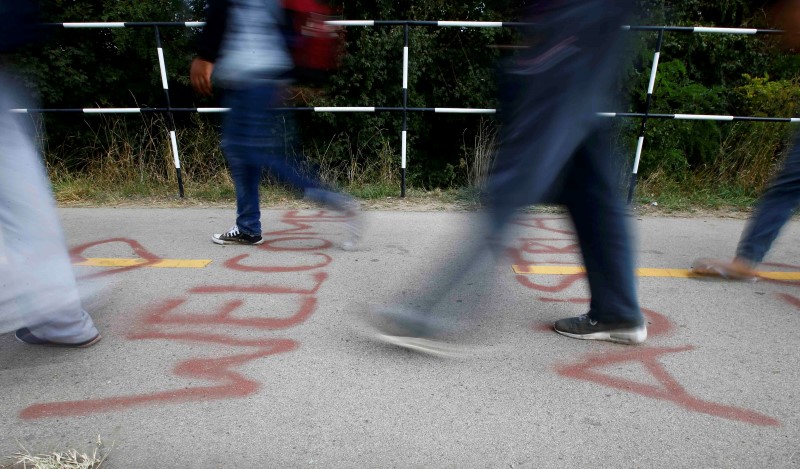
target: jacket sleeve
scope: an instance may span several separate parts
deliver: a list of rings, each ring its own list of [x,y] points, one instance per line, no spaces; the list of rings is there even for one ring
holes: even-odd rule
[[[208,6],[206,18],[206,24],[200,35],[197,46],[197,56],[202,59],[213,63],[218,58],[227,23],[229,4],[229,0],[210,0]]]

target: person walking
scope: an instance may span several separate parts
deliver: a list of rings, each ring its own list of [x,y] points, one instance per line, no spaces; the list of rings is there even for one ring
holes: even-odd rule
[[[692,272],[702,276],[720,277],[733,280],[755,280],[759,277],[756,269],[763,260],[782,229],[789,220],[800,203],[800,132],[794,138],[794,143],[785,160],[782,167],[759,200],[743,231],[732,260],[723,260],[708,258],[700,258],[693,261]]]
[[[15,82],[10,72],[8,63],[0,57],[0,333],[15,331],[16,338],[26,344],[81,348],[89,347],[100,341],[101,336],[88,313],[83,309],[72,267],[47,176],[38,151],[20,116],[12,114],[11,109],[28,108],[22,97],[27,93]],[[32,41],[37,34],[36,2],[0,0],[0,54],[10,52]]]
[[[732,260],[723,260],[708,258],[699,258],[692,263],[692,272],[702,276],[721,277],[734,280],[755,280],[759,277],[756,269],[769,251],[784,226],[791,218],[800,203],[800,132],[796,132],[792,146],[785,159],[782,167],[760,198],[742,233]],[[794,48],[800,46],[800,5],[794,0],[775,1],[767,5],[770,16],[777,26],[786,30],[785,40],[787,47]]]
[[[193,60],[190,71],[191,84],[199,94],[209,96],[213,91],[212,77],[223,90],[222,103],[230,110],[222,120],[222,147],[235,187],[237,212],[235,225],[228,232],[212,235],[212,242],[223,245],[230,244],[258,245],[263,242],[260,215],[259,189],[264,167],[288,184],[303,191],[307,199],[343,213],[346,218],[347,238],[341,245],[346,249],[354,248],[361,235],[357,203],[354,199],[325,187],[317,178],[306,176],[298,168],[295,160],[286,156],[293,151],[287,143],[294,134],[292,115],[277,109],[284,103],[293,70],[293,64],[282,29],[286,19],[279,0],[210,0],[207,12],[207,21],[200,38],[197,57]]]
[[[572,338],[611,341],[626,344],[637,344],[646,341],[647,330],[637,299],[627,211],[616,184],[608,124],[597,113],[609,106],[623,44],[621,28],[633,5],[629,0],[530,1],[524,15],[527,26],[522,30],[527,46],[507,64],[499,86],[501,131],[499,151],[486,188],[486,218],[487,234],[457,260],[447,260],[448,271],[429,277],[440,280],[429,290],[398,304],[374,309],[367,317],[380,341],[423,352],[447,356],[449,347],[446,339],[464,316],[448,317],[446,299],[471,270],[486,276],[483,259],[502,254],[504,237],[518,209],[535,204],[554,202],[565,204],[575,225],[591,292],[590,310],[584,315],[558,320],[554,325],[555,332]]]

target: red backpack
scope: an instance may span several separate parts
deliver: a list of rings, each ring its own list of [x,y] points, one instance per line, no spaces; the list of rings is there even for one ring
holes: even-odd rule
[[[322,78],[339,67],[344,53],[344,27],[328,25],[324,21],[341,18],[333,15],[332,9],[318,0],[282,0],[287,25],[284,29],[288,47],[294,63],[296,79],[303,81],[317,80]]]

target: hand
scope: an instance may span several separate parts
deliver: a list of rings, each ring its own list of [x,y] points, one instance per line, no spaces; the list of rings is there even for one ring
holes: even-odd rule
[[[195,58],[192,62],[190,70],[190,79],[192,86],[197,93],[206,96],[212,96],[212,89],[211,78],[214,66],[213,63],[200,58]]]

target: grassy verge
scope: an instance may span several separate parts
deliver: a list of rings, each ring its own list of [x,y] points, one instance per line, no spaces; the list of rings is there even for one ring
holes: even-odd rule
[[[197,117],[192,128],[179,130],[185,198],[178,199],[178,183],[162,118],[156,116],[140,122],[108,117],[99,122],[91,121],[93,132],[84,142],[84,153],[82,157],[66,158],[63,148],[50,148],[44,145],[56,200],[62,205],[231,205],[235,204],[235,192],[220,149],[218,130]],[[459,188],[427,190],[409,185],[404,199],[400,199],[399,156],[379,129],[374,131],[374,138],[356,149],[349,160],[334,156],[329,147],[339,140],[349,140],[349,135],[339,135],[323,148],[306,148],[306,157],[300,157],[300,170],[317,172],[324,182],[342,187],[344,191],[363,201],[367,207],[392,209],[396,207],[435,210],[480,208],[480,188],[484,187],[497,146],[495,129],[485,122],[464,151],[457,169],[462,176],[459,180],[464,186]],[[751,139],[722,145],[719,159],[697,174],[658,168],[642,179],[637,189],[634,205],[663,213],[719,210],[744,212],[751,208],[759,193],[761,182],[766,179],[774,164],[775,145],[783,141],[779,129],[769,128],[771,146]],[[291,206],[304,203],[300,196],[277,184],[266,182],[261,193],[263,206]],[[752,155],[744,150],[753,148],[763,149],[762,154]],[[748,127],[748,133],[757,131]]]
[[[645,181],[637,189],[635,204],[639,206],[655,206],[660,207],[662,211],[680,211],[684,212],[695,210],[709,211],[720,210],[745,212],[750,210],[757,200],[757,194],[739,187],[708,185],[690,187],[676,183],[657,183]]]
[[[78,175],[58,178],[53,181],[53,190],[57,203],[62,206],[96,206],[129,205],[184,206],[205,205],[235,206],[235,193],[233,185],[228,176],[205,182],[187,181],[184,186],[184,199],[178,198],[178,186],[176,181],[154,181],[142,180],[108,181],[101,178]],[[394,184],[374,183],[370,184],[356,184],[343,188],[343,191],[362,201],[365,206],[375,208],[415,208],[427,210],[474,210],[480,207],[478,192],[470,189],[430,190],[407,188],[405,199],[400,197],[400,186]],[[281,185],[265,182],[260,190],[262,205],[269,207],[292,207],[306,205],[301,195]]]
[[[205,182],[189,181],[185,184],[185,197],[180,200],[176,181],[158,181],[136,180],[109,182],[86,176],[75,176],[54,181],[53,188],[57,202],[62,206],[98,206],[121,205],[178,206],[235,206],[235,194],[232,182],[227,176]],[[638,185],[633,205],[650,213],[664,214],[702,212],[733,212],[748,213],[757,199],[757,194],[735,187],[717,186],[708,184],[698,188],[672,182],[645,180]],[[479,190],[470,187],[428,190],[411,187],[407,189],[405,198],[400,198],[400,186],[395,184],[374,183],[353,185],[342,188],[345,192],[359,199],[367,209],[434,210],[476,210],[481,208]],[[266,207],[302,207],[308,205],[299,194],[277,184],[266,183],[262,186],[261,195],[262,205]]]

